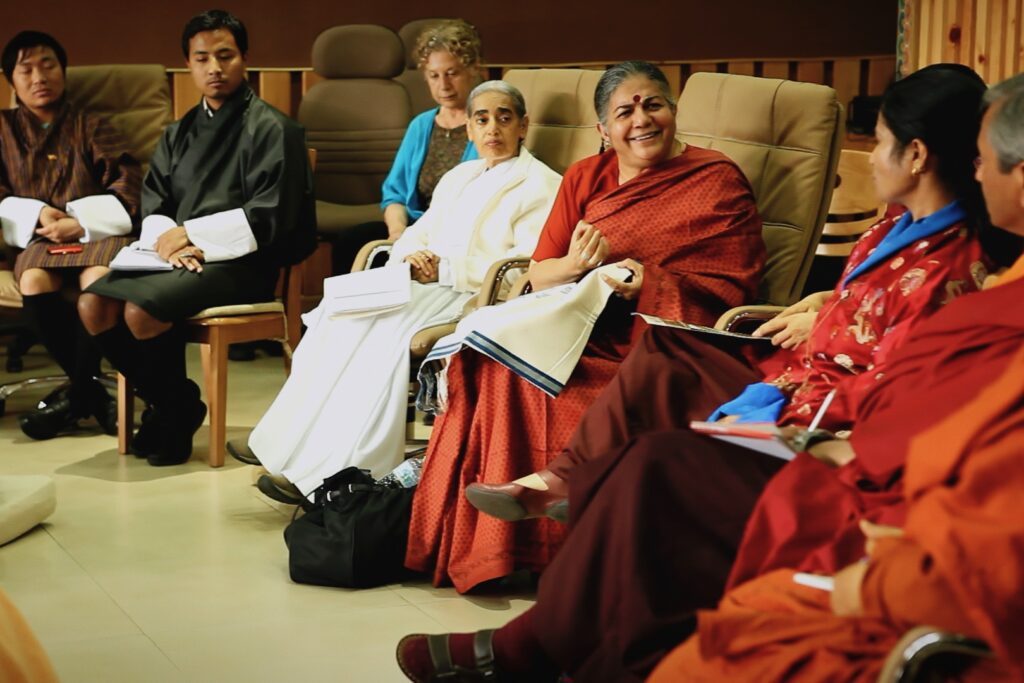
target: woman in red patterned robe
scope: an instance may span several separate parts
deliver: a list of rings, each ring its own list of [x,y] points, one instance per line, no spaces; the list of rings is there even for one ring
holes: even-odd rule
[[[534,255],[529,277],[537,290],[577,280],[603,262],[617,261],[634,274],[630,283],[608,282],[618,290],[596,324],[589,343],[565,390],[553,400],[496,362],[467,352],[454,357],[448,370],[449,408],[435,423],[421,482],[414,499],[406,563],[412,569],[432,573],[435,584],[451,581],[460,592],[523,568],[539,571],[550,561],[565,532],[547,519],[515,527],[479,515],[462,497],[465,484],[479,480],[501,480],[542,468],[563,448],[580,416],[607,383],[645,326],[629,314],[634,310],[710,325],[722,311],[753,298],[765,255],[759,219],[749,184],[735,165],[719,153],[682,145],[675,140],[675,109],[663,73],[643,62],[628,62],[606,71],[595,96],[601,131],[613,150],[579,162],[568,170]]]

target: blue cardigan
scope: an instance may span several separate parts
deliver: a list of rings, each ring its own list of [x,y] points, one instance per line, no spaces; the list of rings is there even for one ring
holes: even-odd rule
[[[381,208],[383,211],[389,205],[398,203],[406,206],[410,225],[423,214],[427,207],[421,207],[417,189],[418,178],[427,153],[434,118],[440,109],[434,108],[418,115],[410,122],[390,171],[383,184]],[[472,142],[468,142],[461,160],[462,162],[479,158]]]

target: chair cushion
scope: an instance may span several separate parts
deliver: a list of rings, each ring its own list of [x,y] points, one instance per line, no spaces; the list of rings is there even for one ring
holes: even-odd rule
[[[14,278],[13,272],[8,270],[0,270],[0,306],[12,308],[22,308],[22,296],[18,288]]]
[[[225,317],[232,316],[251,315],[263,313],[284,313],[284,308],[283,303],[277,301],[273,302],[219,306],[204,309],[192,316],[189,320],[197,320],[215,317]]]
[[[345,205],[320,200],[316,201],[317,222],[318,233],[330,235],[339,233],[348,228],[365,223],[377,221],[383,221],[383,213],[378,204]]]
[[[834,182],[835,166],[842,134],[842,110],[832,88],[814,84],[729,74],[695,73],[687,81],[679,103],[677,135],[686,142],[722,152],[739,166],[751,184],[763,222],[768,261],[760,295],[763,300],[777,304],[789,304],[799,296],[813,253],[825,217]]]
[[[69,67],[67,71],[67,90],[69,99],[80,108],[101,114],[127,138],[129,147],[144,166],[148,163],[166,125],[173,121],[170,89],[165,68],[161,65],[105,65]]]
[[[0,476],[0,546],[22,535],[50,516],[56,509],[56,488],[53,480],[50,476],[34,475]]]
[[[524,145],[539,159],[558,173],[564,173],[568,166],[581,159],[599,153],[601,140],[596,128],[597,118],[593,104],[596,87],[603,72],[584,69],[511,69],[505,75],[505,80],[518,88],[523,94],[527,107],[530,123]]]
[[[405,57],[402,42],[398,35],[390,29],[376,25],[363,24],[337,26],[327,29],[318,35],[314,42],[312,50],[312,65],[315,72],[327,79],[362,78],[374,78],[389,79],[395,77],[405,69]]]

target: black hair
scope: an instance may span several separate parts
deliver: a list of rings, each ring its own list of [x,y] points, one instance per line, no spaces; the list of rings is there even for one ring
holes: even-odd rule
[[[182,50],[186,60],[189,59],[190,40],[198,33],[220,29],[225,29],[231,32],[242,57],[245,57],[248,51],[248,42],[247,31],[243,23],[236,17],[227,11],[216,9],[212,9],[201,13],[191,18],[185,26],[182,36]]]
[[[975,179],[975,161],[978,156],[977,140],[980,127],[980,109],[987,86],[980,76],[968,67],[957,64],[935,64],[921,69],[889,85],[884,92],[880,113],[896,140],[894,154],[899,155],[915,139],[921,140],[936,160],[935,171],[939,179],[962,204],[968,215],[968,225],[981,241],[990,258],[1002,264],[1012,251],[1014,261],[1020,249],[1008,247],[1004,231],[993,229],[990,224],[980,185]]]
[[[9,83],[13,85],[12,76],[20,54],[25,50],[37,47],[48,47],[52,49],[61,67],[62,72],[66,72],[67,62],[66,52],[57,40],[50,35],[42,32],[29,30],[20,32],[11,39],[4,47],[0,61],[4,75]]]

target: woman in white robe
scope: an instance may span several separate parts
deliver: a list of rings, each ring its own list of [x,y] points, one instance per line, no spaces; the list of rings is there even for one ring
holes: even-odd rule
[[[402,461],[409,368],[409,343],[418,330],[458,319],[467,300],[478,291],[490,265],[499,258],[531,255],[557,192],[561,177],[534,157],[522,145],[528,124],[523,97],[514,87],[501,81],[490,81],[475,88],[468,101],[468,133],[481,159],[461,163],[443,176],[436,188],[429,210],[393,244],[389,264],[409,263],[413,281],[411,302],[400,309],[375,315],[334,317],[325,313],[323,304],[303,317],[308,329],[294,356],[291,376],[248,439],[249,447],[269,473],[283,475],[306,496],[332,474],[353,465],[369,470],[378,478]]]

